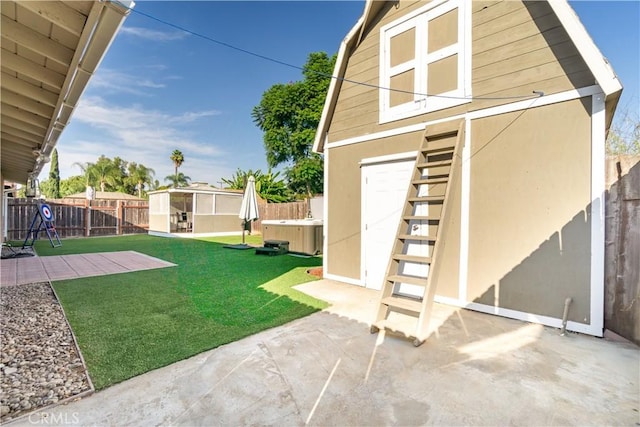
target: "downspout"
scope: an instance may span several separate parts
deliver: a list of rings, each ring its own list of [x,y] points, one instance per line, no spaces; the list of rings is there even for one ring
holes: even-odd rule
[[[572,297],[568,297],[565,301],[562,319],[562,326],[560,335],[565,337],[566,333],[566,329],[568,320],[569,307],[572,301]]]

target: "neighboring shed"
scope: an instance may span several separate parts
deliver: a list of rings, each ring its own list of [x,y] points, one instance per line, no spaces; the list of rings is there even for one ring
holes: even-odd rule
[[[242,235],[242,220],[238,217],[243,195],[242,190],[225,190],[212,187],[204,183],[193,183],[189,186],[149,192],[149,234],[163,236],[198,237],[207,236]]]
[[[419,315],[418,329],[407,334],[424,340],[422,319],[428,319],[430,295],[436,293],[435,301],[508,317],[560,327],[565,301],[569,297],[568,329],[598,336],[603,335],[604,215],[603,211],[605,136],[621,92],[621,84],[566,1],[488,1],[436,0],[429,2],[367,1],[363,15],[342,43],[330,88],[316,135],[314,150],[325,155],[324,277],[383,291],[378,322],[392,309]]]

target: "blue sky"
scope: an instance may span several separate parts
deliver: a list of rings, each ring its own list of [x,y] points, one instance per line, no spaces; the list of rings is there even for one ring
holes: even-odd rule
[[[301,79],[299,70],[259,59],[183,32],[137,13],[131,13],[89,85],[67,128],[58,142],[61,177],[66,178],[81,172],[74,162],[95,161],[100,154],[141,163],[154,169],[161,183],[174,169],[169,157],[173,149],[181,149],[186,159],[180,170],[195,180],[217,185],[222,177],[230,177],[237,168],[267,170],[261,132],[252,122],[251,111],[271,85]],[[337,52],[340,43],[362,13],[364,1],[271,1],[249,2],[202,1],[192,2],[138,1],[135,10],[217,40],[301,67],[311,51]],[[640,67],[640,2],[583,1],[571,3],[597,45],[611,63],[625,86],[619,108],[638,116]],[[49,174],[46,165],[42,176]]]

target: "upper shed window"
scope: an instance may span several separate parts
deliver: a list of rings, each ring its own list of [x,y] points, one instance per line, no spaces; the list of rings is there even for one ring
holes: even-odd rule
[[[454,106],[470,101],[471,89],[470,78],[470,25],[469,8],[464,0],[435,0],[427,5],[381,28],[380,77],[380,123],[388,122]]]

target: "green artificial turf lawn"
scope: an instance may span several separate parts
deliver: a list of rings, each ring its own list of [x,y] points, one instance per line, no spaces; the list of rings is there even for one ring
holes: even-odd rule
[[[46,240],[36,242],[36,250],[40,256],[133,250],[175,263],[177,267],[53,282],[54,287],[76,336],[96,389],[100,389],[151,370],[307,315],[326,307],[326,303],[294,290],[291,286],[316,279],[306,273],[307,268],[321,265],[321,259],[286,256],[256,256],[254,250],[235,250],[222,248],[225,243],[239,243],[240,236],[197,240],[136,235],[132,236],[66,239],[61,247],[52,248]],[[261,244],[260,236],[247,236],[248,244]]]

